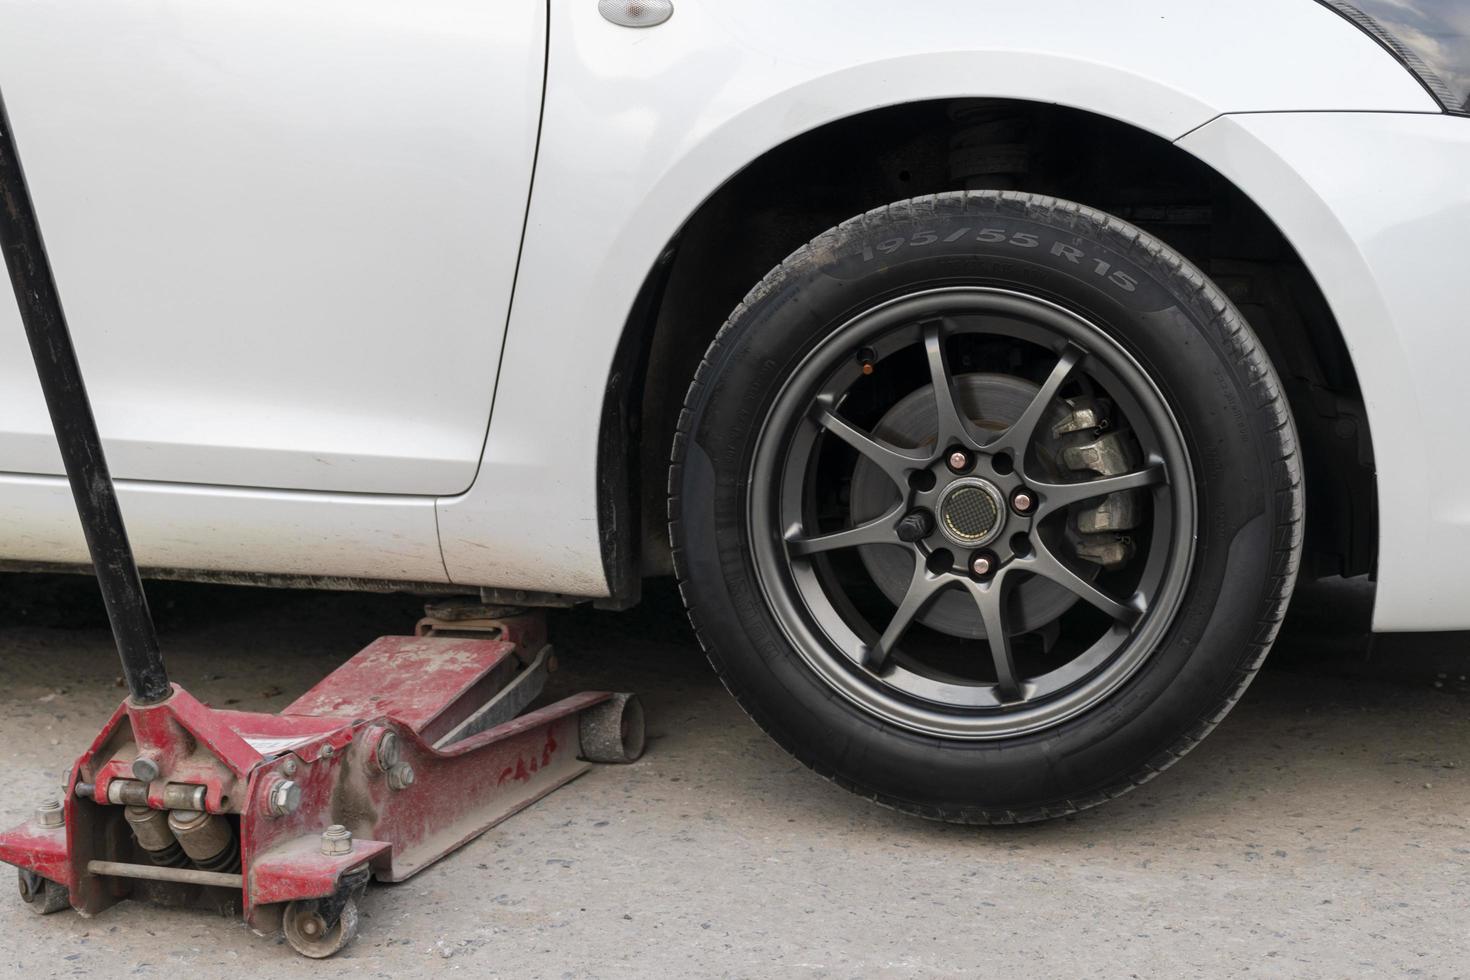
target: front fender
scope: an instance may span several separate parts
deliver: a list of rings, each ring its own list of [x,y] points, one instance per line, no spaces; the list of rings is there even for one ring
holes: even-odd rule
[[[1470,609],[1463,600],[1463,568],[1470,549],[1470,454],[1465,453],[1464,367],[1470,360],[1470,333],[1465,330],[1470,290],[1464,275],[1465,229],[1470,226],[1470,120],[1446,115],[1378,113],[1277,113],[1222,117],[1190,134],[1178,144],[1222,174],[1272,217],[1322,289],[1350,353],[1362,391],[1373,439],[1378,497],[1379,545],[1373,628],[1380,631],[1465,629],[1470,626]]]
[[[964,97],[996,97],[1055,103],[1117,119],[1171,141],[1227,112],[1347,109],[1438,112],[1420,85],[1370,38],[1322,6],[1312,2],[1155,0],[1119,6],[1069,0],[1042,5],[996,0],[959,5],[927,0],[903,5],[867,0],[789,3],[784,0],[682,0],[666,25],[641,31],[615,27],[600,18],[591,0],[552,0],[547,84],[537,167],[501,374],[479,475],[468,493],[438,502],[444,562],[454,582],[591,596],[607,595],[598,524],[598,424],[617,346],[640,286],[682,224],[721,184],[773,147],[836,119],[906,102]]]

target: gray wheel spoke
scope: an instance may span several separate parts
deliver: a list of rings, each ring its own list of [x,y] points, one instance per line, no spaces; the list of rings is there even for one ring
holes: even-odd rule
[[[1023,689],[1016,670],[1010,638],[1005,629],[1004,606],[1008,578],[1007,569],[1003,569],[987,584],[964,579],[964,585],[975,601],[981,616],[997,678],[996,691],[997,699],[1005,703],[1023,700]]]
[[[987,739],[1041,732],[1097,709],[1159,649],[1182,605],[1200,532],[1194,471],[1174,407],[1118,336],[1129,324],[1099,324],[1020,283],[1005,287],[934,280],[850,308],[838,300],[818,311],[835,326],[791,361],[766,365],[781,380],[750,448],[749,468],[735,473],[736,459],[717,460],[718,481],[740,480],[745,518],[741,534],[753,572],[747,599],[778,622],[794,652],[831,693],[879,724],[927,738]],[[692,500],[708,491],[710,475],[696,466],[683,471]],[[738,411],[739,391],[722,390],[721,411]],[[1102,442],[1105,429],[1111,443],[1124,434],[1125,456]],[[1089,531],[1126,527],[1126,537]]]
[[[1166,474],[1162,463],[1153,463],[1145,468],[1125,474],[1103,477],[1075,483],[1055,483],[1031,480],[1027,485],[1040,494],[1040,500],[1037,513],[1038,519],[1047,514],[1083,501],[1105,496],[1115,492],[1151,487],[1165,482]]]
[[[848,529],[813,537],[802,536],[798,533],[788,535],[786,542],[789,554],[795,557],[807,556],[838,549],[875,544],[900,544],[895,531],[895,525],[905,512],[905,506],[901,501],[883,515]]]
[[[1037,537],[1033,535],[1032,542],[1035,549],[1031,555],[1016,561],[1016,567],[1047,578],[1066,588],[1113,619],[1126,624],[1132,624],[1138,617],[1141,611],[1134,606],[1114,599],[1070,569],[1045,546]]]
[[[953,376],[948,364],[941,321],[931,321],[923,325],[923,338],[935,402],[937,425],[937,450],[942,451],[949,446],[957,444],[970,448],[978,444],[971,427],[960,409],[953,385]]]
[[[910,454],[890,446],[859,430],[819,403],[813,414],[813,420],[827,431],[852,447],[876,465],[903,491],[907,489],[908,472],[927,465],[928,457]]]
[[[929,573],[924,561],[916,554],[914,571],[909,585],[894,615],[876,643],[863,650],[863,665],[874,671],[880,671],[885,665],[905,633],[927,605],[952,580],[946,577],[937,577]]]
[[[988,451],[1007,450],[1013,455],[1017,468],[1021,468],[1023,459],[1039,425],[1060,389],[1085,354],[1080,348],[1069,344],[1062,352],[1057,363],[1032,400],[1014,424],[986,447]]]

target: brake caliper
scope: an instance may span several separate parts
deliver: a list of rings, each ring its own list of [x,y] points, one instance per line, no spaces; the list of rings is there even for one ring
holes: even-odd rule
[[[1077,474],[1119,475],[1133,471],[1138,467],[1141,454],[1130,430],[1113,428],[1110,417],[1113,405],[1106,399],[1087,395],[1065,400],[1068,409],[1066,416],[1053,425],[1051,433],[1059,450],[1057,458],[1062,468]],[[1143,499],[1139,490],[1114,492],[1090,506],[1074,506],[1067,524],[1067,539],[1077,557],[1113,570],[1126,564],[1136,552],[1133,540],[1128,532],[1143,522]]]

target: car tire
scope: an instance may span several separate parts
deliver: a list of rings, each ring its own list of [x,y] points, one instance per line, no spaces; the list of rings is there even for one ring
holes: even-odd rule
[[[1111,799],[1153,777],[1198,743],[1239,699],[1270,647],[1297,576],[1304,505],[1292,420],[1275,371],[1242,316],[1199,270],[1162,242],[1117,218],[1069,201],[1015,192],[956,192],[897,202],[846,221],[798,249],[754,287],[717,334],[690,385],[671,454],[669,516],[675,567],[689,615],[715,669],[742,706],[775,741],[812,769],[865,798],[925,817],[968,823],[1010,823],[1057,817]]]

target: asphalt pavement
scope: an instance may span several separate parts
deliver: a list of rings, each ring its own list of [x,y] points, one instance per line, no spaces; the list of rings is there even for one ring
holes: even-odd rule
[[[645,759],[630,767],[600,767],[406,883],[369,889],[357,942],[332,961],[304,961],[281,942],[209,913],[121,904],[88,921],[70,912],[36,917],[16,898],[0,903],[0,969],[18,977],[389,977],[397,980],[446,974],[522,977],[1297,976],[1461,976],[1470,973],[1466,918],[1470,895],[1470,645],[1465,634],[1365,635],[1371,587],[1347,582],[1304,589],[1269,665],[1231,716],[1190,756],[1155,781],[1106,806],[1050,824],[994,829],[939,825],[877,808],[811,774],[767,741],[725,693],[701,656],[668,583],[653,583],[646,603],[632,613],[564,612],[553,620],[563,689],[606,686],[638,691],[647,703],[651,739]],[[409,631],[421,598],[150,583],[171,676],[211,704],[276,711],[376,635]],[[124,693],[94,584],[80,577],[0,575],[0,755],[6,776],[0,822],[17,822],[54,788]]]

